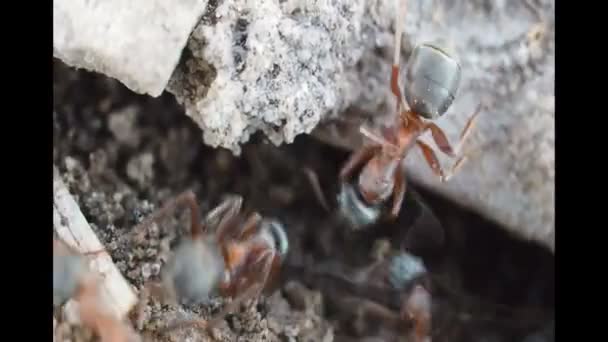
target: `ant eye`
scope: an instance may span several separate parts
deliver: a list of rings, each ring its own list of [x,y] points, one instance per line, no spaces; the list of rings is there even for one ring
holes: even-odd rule
[[[461,67],[458,61],[450,54],[436,45],[426,43],[415,47],[409,59],[406,71],[406,79],[404,93],[407,102],[413,111],[428,119],[434,119],[444,114],[452,104],[459,86],[461,75]]]

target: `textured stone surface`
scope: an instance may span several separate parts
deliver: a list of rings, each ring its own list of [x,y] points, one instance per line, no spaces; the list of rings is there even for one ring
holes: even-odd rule
[[[239,154],[241,143],[246,142],[251,134],[261,129],[273,143],[292,142],[296,135],[310,132],[319,122],[322,117],[335,116],[356,100],[361,89],[356,65],[366,51],[372,50],[378,39],[385,45],[392,39],[386,29],[394,19],[391,15],[396,1],[351,1],[299,0],[284,1],[270,0],[224,0],[208,11],[194,31],[188,45],[188,57],[178,69],[168,88],[185,107],[186,111],[203,129],[205,142],[210,145],[226,147]]]
[[[53,5],[53,55],[69,65],[102,73],[117,79],[136,92],[159,96],[163,91],[178,62],[189,35],[205,9],[207,1],[201,0],[138,0],[122,1],[114,0],[96,1],[74,0],[54,0]]]

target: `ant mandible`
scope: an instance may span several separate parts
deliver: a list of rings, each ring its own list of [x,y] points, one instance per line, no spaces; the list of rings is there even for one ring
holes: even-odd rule
[[[460,149],[471,131],[475,120],[481,109],[481,104],[467,121],[462,131],[456,149],[452,148],[443,130],[432,121],[445,114],[452,103],[459,86],[461,75],[461,67],[458,61],[450,54],[436,45],[429,43],[417,45],[413,50],[406,69],[406,85],[403,97],[399,84],[400,70],[399,66],[401,37],[403,29],[402,20],[405,10],[405,0],[399,3],[396,22],[394,57],[390,82],[391,90],[397,101],[397,117],[392,126],[383,128],[380,137],[361,127],[361,132],[375,143],[363,147],[351,155],[340,171],[339,178],[341,187],[338,199],[339,210],[352,224],[355,228],[360,228],[376,222],[385,212],[384,204],[390,204],[388,219],[394,219],[399,215],[406,190],[405,170],[403,161],[415,145],[419,147],[431,169],[443,182],[448,181],[467,159],[465,154],[460,155]],[[429,129],[439,150],[451,158],[457,158],[451,169],[446,172],[441,166],[433,149],[418,138]],[[356,176],[356,184],[348,183]],[[388,202],[392,196],[392,203]]]
[[[103,307],[100,296],[99,279],[94,273],[90,272],[87,266],[87,257],[105,251],[98,251],[86,253],[80,253],[63,241],[58,239],[53,239],[53,307],[59,307],[72,298],[78,301],[80,319],[83,325],[93,330],[103,342],[126,342],[141,341],[140,337],[135,333],[133,329],[110,314],[107,309]]]
[[[209,330],[244,300],[256,298],[267,289],[270,282],[277,274],[288,250],[288,238],[282,226],[277,220],[263,218],[256,211],[246,218],[241,213],[242,197],[235,195],[229,196],[206,216],[205,223],[201,222],[199,207],[193,191],[186,191],[155,212],[150,218],[141,223],[140,227],[148,225],[174,211],[178,206],[187,205],[190,210],[191,218],[190,236],[185,237],[174,250],[162,273],[162,284],[147,284],[144,289],[152,287],[169,294],[173,298],[182,303],[201,303],[207,301],[211,295],[219,294],[221,297],[234,299],[210,321],[201,319],[179,322],[165,329],[160,333],[166,333],[172,330],[189,326],[198,326]],[[208,227],[215,227],[215,232],[207,232]]]

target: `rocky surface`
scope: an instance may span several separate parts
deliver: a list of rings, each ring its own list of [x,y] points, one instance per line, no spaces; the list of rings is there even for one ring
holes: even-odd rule
[[[158,96],[163,92],[170,77],[178,62],[189,35],[205,9],[207,1],[193,0],[135,0],[126,2],[113,0],[97,1],[73,0],[58,0],[53,2],[53,55],[69,65],[98,72],[117,79],[135,92]]]
[[[377,39],[389,41],[388,27],[394,20],[391,14],[395,1],[287,1],[265,0],[256,1],[239,0],[235,1],[218,1],[215,8],[207,12],[193,33],[188,45],[186,57],[176,72],[168,88],[184,106],[187,114],[202,128],[205,142],[212,146],[222,146],[240,154],[240,145],[248,140],[252,132],[263,131],[274,144],[292,143],[296,135],[310,132],[322,118],[335,117],[356,100],[361,90],[356,68],[364,53],[373,48]]]

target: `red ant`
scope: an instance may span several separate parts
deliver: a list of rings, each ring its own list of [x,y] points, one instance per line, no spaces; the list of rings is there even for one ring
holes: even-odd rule
[[[213,327],[239,304],[245,300],[256,298],[267,289],[271,279],[274,279],[288,250],[288,240],[282,225],[275,220],[262,218],[256,211],[246,219],[241,215],[242,197],[235,195],[230,196],[208,214],[204,223],[201,222],[199,207],[193,191],[186,191],[155,212],[152,217],[141,223],[139,227],[148,225],[173,211],[179,206],[188,205],[191,215],[190,236],[186,237],[174,250],[162,273],[162,285],[155,285],[156,288],[182,303],[201,303],[207,301],[211,295],[219,294],[223,298],[234,298],[222,311],[209,321],[200,319],[180,322],[163,330],[163,333],[179,328],[190,326],[198,326],[208,329]],[[215,227],[215,232],[207,232],[208,227]]]
[[[378,260],[369,267],[361,272],[353,280],[361,285],[371,283],[386,289],[393,289],[400,292],[401,302],[399,321],[408,323],[412,326],[410,333],[414,342],[431,342],[431,294],[427,289],[430,285],[427,271],[422,260],[407,252],[401,252]],[[370,310],[375,307],[375,303],[370,302]]]
[[[80,253],[61,240],[54,239],[53,244],[53,306],[58,307],[66,303],[70,298],[74,298],[79,304],[80,319],[83,325],[91,329],[104,342],[120,342],[139,341],[140,339],[131,328],[110,314],[100,301],[99,278],[87,269],[87,256],[101,252]]]
[[[333,262],[317,264],[313,270],[299,270],[303,266],[292,265],[293,270],[303,276],[308,285],[328,291],[328,296],[337,298],[336,303],[340,311],[344,310],[350,315],[354,311],[360,316],[372,321],[377,320],[397,329],[400,333],[407,333],[413,341],[420,342],[430,341],[432,313],[431,300],[431,277],[421,259],[405,251],[393,252],[389,250],[376,257],[371,264],[360,267],[344,267]]]
[[[404,160],[415,145],[419,147],[431,169],[443,182],[448,181],[461,166],[466,159],[465,155],[458,156],[480,110],[481,104],[468,120],[462,132],[456,149],[452,148],[443,130],[432,121],[445,114],[452,103],[459,86],[461,75],[461,66],[454,57],[436,45],[428,43],[420,44],[414,48],[406,69],[406,84],[404,97],[401,92],[399,84],[400,68],[399,68],[401,37],[403,29],[401,19],[405,10],[405,0],[399,3],[396,22],[394,57],[390,82],[391,90],[397,101],[397,117],[392,126],[383,128],[380,136],[372,133],[361,127],[361,133],[375,143],[363,147],[351,155],[340,171],[339,178],[341,187],[338,199],[339,210],[355,229],[375,223],[388,209],[388,219],[394,219],[399,215],[406,190]],[[452,158],[458,158],[449,172],[443,170],[433,149],[418,138],[429,130],[440,151]],[[310,175],[316,195],[327,210],[327,202],[319,189],[318,180]],[[355,185],[349,183],[358,171]],[[390,208],[383,208],[391,198]]]

